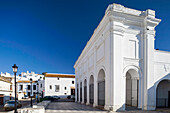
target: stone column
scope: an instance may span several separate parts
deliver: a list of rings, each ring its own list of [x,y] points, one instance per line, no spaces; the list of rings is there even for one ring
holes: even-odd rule
[[[94,102],[93,107],[99,106],[98,105],[98,90],[97,77],[95,75],[94,80]]]
[[[78,102],[80,103],[80,81],[79,83],[78,91],[79,93],[78,98],[79,98]]]
[[[138,105],[137,101],[138,97],[138,93],[137,95],[138,92],[137,89],[138,91],[137,78],[132,78],[132,106],[137,106]]]
[[[97,79],[97,75],[98,77],[97,73],[96,60],[97,62],[96,58],[97,60],[96,50],[97,52],[96,48],[98,47],[95,47],[94,52],[94,104],[93,105],[94,107],[98,105],[98,92],[97,88],[98,90]]]
[[[87,76],[87,100],[86,105],[89,105],[89,78]]]
[[[84,78],[82,81],[82,102],[80,103],[84,104]]]

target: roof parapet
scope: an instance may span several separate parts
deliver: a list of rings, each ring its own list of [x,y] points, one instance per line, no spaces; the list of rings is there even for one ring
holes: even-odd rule
[[[125,7],[123,5],[112,3],[114,4],[110,4],[107,8],[105,12],[105,14],[108,14],[110,11],[119,12],[132,15],[139,16],[147,16],[153,18],[155,18],[155,11],[150,9],[149,9],[145,11],[140,11],[138,10]]]

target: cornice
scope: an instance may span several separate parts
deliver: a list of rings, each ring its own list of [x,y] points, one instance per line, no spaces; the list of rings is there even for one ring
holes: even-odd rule
[[[150,17],[147,17],[146,20],[147,26],[150,26],[155,28],[161,21],[161,19],[154,18]]]
[[[118,12],[127,14],[139,16],[142,15],[143,12],[138,10],[133,9],[124,7],[123,5],[117,4],[113,3],[115,4],[110,4],[107,9],[106,8],[105,14],[109,14],[107,13],[114,11],[114,12]]]

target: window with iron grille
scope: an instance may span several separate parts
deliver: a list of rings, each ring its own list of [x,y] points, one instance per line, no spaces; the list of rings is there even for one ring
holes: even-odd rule
[[[33,85],[33,90],[36,90],[36,85]]]
[[[52,89],[52,85],[51,86],[50,84],[49,89]]]
[[[19,85],[19,90],[23,90],[23,85]]]
[[[59,90],[59,85],[55,85],[55,91],[58,92],[59,92],[60,88]]]
[[[30,89],[30,85],[29,84],[27,88],[28,88],[29,91]]]

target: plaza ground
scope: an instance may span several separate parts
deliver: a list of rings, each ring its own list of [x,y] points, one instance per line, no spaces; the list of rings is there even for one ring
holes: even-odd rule
[[[91,106],[77,103],[73,102],[63,102],[59,101],[61,102],[51,102],[46,109],[46,113],[110,113],[107,111],[95,108]],[[166,108],[168,109],[158,109],[155,111],[150,111],[136,110],[132,110],[121,112],[111,112],[114,113],[170,113],[170,109]]]
[[[89,105],[82,104],[74,102],[73,100],[67,99],[59,99],[58,101],[52,102],[48,105],[46,109],[46,113],[109,113],[109,112],[101,109],[95,108]],[[161,108],[159,109],[158,109],[154,111],[150,111],[136,110],[130,110],[122,112],[110,112],[112,113],[170,113],[170,108]],[[30,104],[30,100],[28,99],[24,100],[21,101],[21,102],[23,105],[23,107],[31,105]],[[3,106],[1,106],[0,109],[0,113],[7,113],[7,112],[3,110]]]

